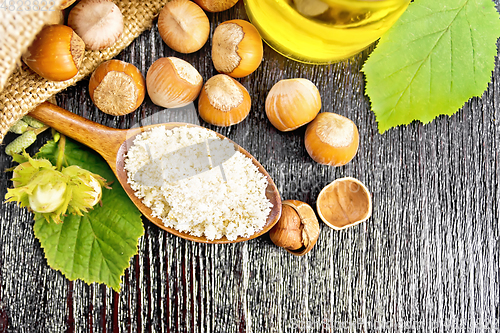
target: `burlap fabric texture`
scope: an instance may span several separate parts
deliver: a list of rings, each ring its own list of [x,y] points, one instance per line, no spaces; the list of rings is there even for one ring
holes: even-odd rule
[[[55,82],[44,79],[32,71],[20,61],[21,55],[27,48],[41,29],[47,19],[47,13],[41,12],[12,11],[0,8],[0,144],[11,126],[18,120],[39,104],[52,96],[77,82],[92,73],[99,64],[114,57],[125,48],[138,36],[152,25],[153,20],[168,0],[114,0],[124,16],[124,30],[122,36],[112,47],[99,51],[86,51],[84,59],[77,75],[72,79],[61,82]],[[55,0],[57,5],[63,0]]]

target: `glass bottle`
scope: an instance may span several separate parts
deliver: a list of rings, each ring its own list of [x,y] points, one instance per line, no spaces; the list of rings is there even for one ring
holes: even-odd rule
[[[292,59],[307,63],[331,63],[348,58],[358,53],[375,41],[394,24],[409,5],[410,0],[245,0],[245,7],[250,20],[258,29],[263,39],[274,49],[280,53]]]

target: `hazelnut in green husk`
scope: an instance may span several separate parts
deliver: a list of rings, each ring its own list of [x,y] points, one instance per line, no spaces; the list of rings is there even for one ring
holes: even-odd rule
[[[21,207],[28,207],[33,211],[41,214],[49,222],[62,223],[61,215],[70,214],[82,215],[100,201],[102,194],[102,186],[107,187],[105,179],[98,175],[74,165],[64,168],[60,172],[52,165],[50,161],[43,159],[34,159],[25,154],[28,161],[18,165],[14,170],[13,175],[13,179],[14,188],[9,189],[5,197],[7,202],[15,201],[19,203]]]

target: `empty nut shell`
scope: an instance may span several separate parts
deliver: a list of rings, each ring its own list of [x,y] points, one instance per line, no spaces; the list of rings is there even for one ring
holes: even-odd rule
[[[371,216],[372,210],[372,203],[370,193],[364,184],[355,178],[347,177],[336,180],[324,187],[318,196],[317,201],[317,210],[321,220],[330,227],[337,230],[341,230],[358,224],[366,220]]]

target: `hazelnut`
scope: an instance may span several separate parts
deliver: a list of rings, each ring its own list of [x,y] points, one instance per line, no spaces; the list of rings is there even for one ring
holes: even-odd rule
[[[200,94],[198,108],[201,118],[208,123],[218,126],[228,126],[239,123],[247,117],[250,111],[251,105],[251,101],[250,96],[246,88],[233,78],[223,74],[219,74],[207,80]]]
[[[316,86],[311,81],[301,78],[282,80],[278,82],[272,87],[267,96],[265,104],[265,108],[266,114],[270,122],[280,131],[291,131],[313,120],[319,112],[321,108],[321,100],[319,92]]]
[[[74,29],[76,33],[80,36],[85,43],[87,49],[94,50],[100,50],[112,46],[120,37],[123,31],[124,26],[122,13],[118,7],[112,2],[108,0],[82,0],[74,7],[71,10],[68,17],[68,25]]]
[[[330,227],[337,230],[341,230],[358,224],[366,220],[371,216],[372,210],[372,203],[370,193],[363,183],[354,178],[346,177],[334,181],[322,189],[317,198],[317,211],[322,221]]]
[[[203,10],[199,6],[192,2],[187,0],[174,0],[167,3],[160,12],[158,20],[158,29],[161,37],[166,44],[172,49],[178,52],[185,53],[191,53],[200,50],[208,39],[210,30],[210,24],[208,18]]]
[[[25,64],[38,74],[46,79],[54,81],[64,81],[72,78],[77,74],[84,54],[85,45],[81,38],[69,27],[62,25],[51,25],[43,28],[41,32],[36,37],[34,41],[28,48],[23,57]]]
[[[357,152],[359,143],[359,134],[356,125],[349,119],[338,114],[325,112],[327,113],[319,113],[316,117],[307,127],[305,135],[305,146],[308,153],[313,160],[322,164],[334,166],[341,166],[346,164],[353,159]]]
[[[263,53],[263,48],[261,36],[255,27],[250,23],[243,20],[237,19],[221,23],[215,30],[212,37],[212,59],[215,67],[218,72],[226,74],[236,78],[247,76],[256,70],[262,61]]]
[[[194,0],[197,4],[205,10],[209,12],[220,12],[228,9],[234,6],[238,1],[239,0]]]
[[[197,70],[189,63],[181,59],[175,57],[159,58],[154,62],[149,69],[146,76],[146,82],[148,94],[154,104],[168,108],[175,108],[184,106],[195,100],[199,94],[203,84],[203,79]]]
[[[58,8],[61,10],[65,9],[71,6],[76,0],[63,0],[59,6]]]
[[[270,237],[274,244],[285,249],[289,252],[295,255],[300,256],[304,255],[312,249],[317,241],[319,236],[319,224],[313,209],[307,204],[303,202],[295,200],[287,200],[282,202],[282,214],[278,222],[269,232]]]
[[[111,115],[118,116],[127,114],[137,109],[143,102],[145,95],[145,81],[140,71],[134,65],[118,60],[110,60],[99,65],[92,75],[89,81],[89,93],[92,100],[97,107],[102,111]]]

